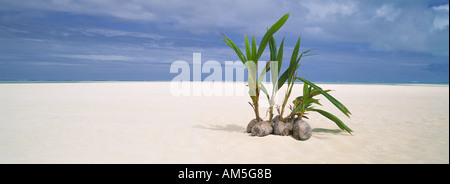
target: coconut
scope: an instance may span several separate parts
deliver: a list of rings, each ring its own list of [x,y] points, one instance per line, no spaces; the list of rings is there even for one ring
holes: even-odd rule
[[[255,123],[251,130],[251,135],[254,136],[258,136],[260,137],[268,135],[272,133],[273,131],[273,129],[269,121],[262,121]]]
[[[302,120],[296,119],[294,124],[293,127],[293,134],[292,134],[295,139],[304,141],[309,139],[312,135],[312,130],[310,126],[306,121]]]
[[[253,127],[258,121],[255,119],[254,119],[250,121],[247,127],[246,131],[247,133],[251,133],[251,131]]]
[[[278,115],[274,117],[272,121],[273,133],[273,134],[277,135],[286,136],[291,134],[293,127],[291,123],[283,121],[280,120],[280,116]]]

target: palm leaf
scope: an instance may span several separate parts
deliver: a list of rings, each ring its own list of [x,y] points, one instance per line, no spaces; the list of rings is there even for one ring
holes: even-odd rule
[[[298,62],[302,59],[301,58],[305,56],[305,57],[310,55],[303,55],[305,54],[313,50],[314,49],[312,49],[302,52],[296,61],[295,66],[296,64],[295,69],[295,70],[299,70],[297,69],[299,68],[301,64]]]
[[[298,61],[298,54],[300,46],[301,37],[300,36],[295,46],[291,57],[290,66],[295,66],[296,61]]]
[[[266,96],[270,103],[270,100],[271,102],[269,94],[267,90],[263,84],[261,84],[260,88]]]
[[[278,90],[278,83],[277,85],[278,81],[278,75],[279,75],[278,73],[279,69],[277,69],[278,65],[278,63],[276,63],[281,61],[275,61],[277,62],[270,61],[270,67],[271,81],[273,85],[273,93],[276,93]]]
[[[259,58],[262,54],[264,50],[267,45],[267,44],[274,33],[278,31],[284,24],[289,17],[290,13],[287,13],[276,22],[266,33],[263,37],[259,45],[259,46],[256,59],[260,59]]]
[[[348,118],[350,114],[351,114],[349,110],[341,103],[333,97],[323,90],[318,86],[311,82],[299,77],[295,77],[298,79],[311,86],[319,92],[324,96],[333,104],[342,112],[343,112]]]
[[[300,38],[299,38],[293,51],[289,65],[289,67],[283,73],[280,77],[278,81],[278,88],[281,88],[283,84],[287,81],[288,81],[288,84],[292,83],[292,79],[294,75],[295,71],[298,67],[295,66],[297,65],[296,63],[299,49],[300,45]],[[284,38],[282,44],[283,46],[284,40]],[[280,50],[282,47],[282,46],[280,46]],[[281,55],[283,55],[282,53]]]
[[[276,61],[278,61],[278,74],[280,73],[282,64],[283,56],[283,55],[284,39],[284,37],[280,45],[280,48],[279,48],[277,56]]]
[[[309,97],[309,87],[307,83],[304,83],[303,88],[303,96],[305,97]]]
[[[278,82],[278,89],[280,89],[287,80],[289,71],[289,69],[287,69],[287,70],[283,72],[283,74],[279,77]]]
[[[269,42],[270,54],[270,60],[272,61],[276,61],[277,59],[277,49],[276,42],[273,36],[272,36]]]
[[[248,62],[246,62],[245,65],[248,71],[248,80],[249,92],[250,96],[254,96],[256,95],[257,81],[257,75],[256,66],[254,62],[252,61]]]
[[[300,36],[294,48],[289,65],[288,70],[287,68],[288,74],[288,83],[291,83],[293,78],[294,74],[298,67],[298,62],[299,60],[297,59],[300,46],[300,42],[301,38]]]
[[[257,45],[256,47],[255,35],[253,35],[252,42],[252,59],[253,57],[252,61],[255,62],[256,66],[258,65],[259,56],[258,58],[256,54]]]
[[[258,84],[261,84],[264,79],[264,78],[266,74],[270,69],[270,65],[271,61],[268,61],[263,69],[260,74],[258,80]]]
[[[317,112],[321,114],[332,121],[335,122],[338,127],[342,130],[346,131],[351,134],[352,130],[348,127],[338,118],[332,114],[328,112],[323,110],[310,108],[309,111],[313,111]]]
[[[318,95],[321,94],[320,92],[313,88],[312,93],[311,91],[310,97],[313,97]],[[328,93],[329,92],[333,90],[323,90],[323,91]]]
[[[297,105],[299,106],[295,106],[295,108],[293,109],[291,114],[295,114],[299,113],[299,110],[300,112],[302,108],[302,104]]]
[[[222,32],[223,37],[224,35],[228,41],[227,41],[223,39],[221,40],[223,41],[230,47],[234,50],[243,63],[245,66],[245,64],[247,61],[241,50],[235,45],[233,41],[224,34]]]
[[[322,105],[319,101],[319,99],[312,99],[314,100],[310,103],[314,103],[319,105],[322,106]]]
[[[247,61],[250,60],[252,60],[252,55],[250,45],[248,39],[246,35],[244,35],[245,42],[245,46],[247,57]]]

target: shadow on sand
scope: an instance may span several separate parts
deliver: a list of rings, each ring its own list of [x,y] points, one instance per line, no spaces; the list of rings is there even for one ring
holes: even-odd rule
[[[234,124],[220,125],[216,125],[210,124],[208,126],[200,125],[196,125],[192,127],[194,128],[205,129],[218,131],[235,132],[245,133],[246,129],[247,128]],[[316,135],[316,136],[325,135],[325,134],[344,135],[342,130],[338,129],[333,129],[317,128],[313,128],[312,132],[317,134]]]
[[[230,124],[222,126],[220,125],[215,125],[209,124],[208,126],[198,125],[192,126],[195,128],[205,129],[221,131],[234,132],[240,132],[244,133],[246,129],[244,127],[234,124]]]

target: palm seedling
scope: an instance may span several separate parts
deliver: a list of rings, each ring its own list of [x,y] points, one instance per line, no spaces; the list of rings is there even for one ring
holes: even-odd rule
[[[278,80],[278,88],[281,88],[282,85],[287,82],[287,90],[285,94],[284,100],[281,107],[281,112],[279,111],[280,117],[279,115],[281,121],[285,121],[289,119],[290,123],[294,124],[295,116],[300,120],[305,117],[305,113],[308,111],[313,111],[317,112],[336,123],[339,128],[350,133],[351,134],[352,130],[348,127],[338,118],[332,114],[326,111],[314,108],[310,105],[314,104],[321,105],[318,100],[312,97],[319,95],[323,95],[343,113],[348,117],[351,113],[345,106],[329,94],[327,93],[332,90],[323,90],[318,86],[311,82],[303,78],[297,76],[297,71],[301,64],[300,61],[302,57],[311,56],[315,54],[308,54],[312,49],[303,52],[299,55],[299,51],[301,38],[299,38],[293,51],[290,62],[289,66],[286,70],[280,77]],[[293,105],[292,112],[287,116],[283,118],[283,114],[285,111],[286,106],[296,80],[300,80],[304,83],[303,92],[303,96],[298,97],[294,100]]]
[[[272,122],[273,116],[273,108],[275,104],[275,98],[277,93],[279,89],[278,84],[279,79],[279,75],[281,68],[283,55],[284,37],[283,39],[280,46],[280,47],[277,53],[277,46],[274,38],[272,36],[269,42],[270,54],[270,65],[269,69],[272,83],[272,90],[270,95],[269,93],[263,84],[261,84],[261,90],[263,91],[267,98],[269,103],[269,122],[273,123]]]
[[[282,17],[271,27],[267,31],[263,37],[258,48],[256,44],[255,37],[254,35],[252,41],[251,47],[247,37],[248,36],[244,36],[245,40],[245,47],[246,57],[243,53],[229,37],[222,33],[222,34],[226,39],[222,39],[226,44],[234,50],[242,62],[248,69],[248,78],[249,94],[252,101],[251,105],[255,113],[256,121],[260,121],[262,120],[259,113],[259,98],[261,87],[262,82],[265,75],[270,69],[270,61],[268,61],[265,67],[261,73],[258,78],[257,72],[258,62],[268,43],[274,34],[279,30],[289,17],[289,12]]]
[[[303,95],[296,98],[293,102],[294,106],[293,105],[292,112],[285,119],[289,118],[294,119],[293,117],[296,116],[300,120],[304,118],[308,119],[307,114],[309,111],[317,112],[335,123],[341,130],[346,131],[351,134],[352,130],[347,126],[338,118],[334,115],[326,111],[319,109],[313,107],[312,105],[316,104],[321,106],[318,99],[313,98],[318,95],[322,95],[330,101],[334,105],[344,114],[348,117],[352,113],[341,103],[329,94],[327,93],[332,90],[324,90],[318,86],[311,82],[305,79],[299,77],[295,77],[304,82],[303,89]]]
[[[310,56],[312,55],[308,55],[308,53],[313,50],[312,49],[302,52],[299,56],[299,53],[301,37],[300,36],[294,48],[289,65],[289,66],[283,74],[279,77],[278,82],[278,89],[281,88],[287,81],[287,90],[285,94],[284,100],[281,107],[281,112],[279,112],[281,118],[283,116],[287,103],[292,91],[296,79],[297,73],[297,71],[301,64],[300,61],[302,57]]]
[[[278,61],[278,73],[274,74],[271,75],[273,81],[278,81],[274,83],[274,89],[272,92],[272,96],[271,98],[263,87],[263,89],[269,101],[270,106],[269,110],[270,116],[270,121],[272,123],[274,99],[274,95],[287,81],[287,90],[281,108],[281,112],[279,109],[279,120],[283,121],[290,120],[293,125],[296,116],[299,121],[300,120],[305,117],[305,113],[308,111],[313,111],[317,112],[336,123],[339,128],[351,134],[352,130],[348,127],[338,118],[332,114],[326,111],[314,108],[310,105],[315,104],[321,105],[318,100],[312,97],[322,94],[343,113],[348,117],[351,113],[346,107],[332,96],[328,94],[329,90],[323,90],[318,86],[311,82],[303,78],[297,77],[297,71],[301,64],[300,61],[303,57],[315,55],[316,54],[308,54],[312,49],[304,51],[299,54],[301,37],[299,37],[292,54],[289,66],[279,78],[278,74],[280,70],[283,57],[283,52],[284,38],[277,53],[276,48],[276,44],[273,38],[269,41],[271,56],[271,60],[276,59]],[[304,83],[303,92],[303,96],[297,97],[294,101],[292,111],[289,115],[283,118],[283,114],[285,111],[286,106],[296,80],[300,80]]]
[[[248,78],[249,94],[253,103],[248,102],[253,108],[256,118],[250,122],[247,128],[247,133],[251,127],[252,135],[254,130],[260,131],[261,126],[256,126],[257,123],[260,123],[270,127],[270,129],[260,134],[258,133],[254,134],[262,136],[273,132],[272,127],[276,128],[280,122],[286,124],[283,129],[281,135],[288,135],[290,130],[294,132],[294,137],[301,131],[305,130],[305,126],[309,132],[306,138],[297,138],[301,140],[305,140],[309,138],[311,134],[311,130],[309,126],[306,122],[301,122],[302,118],[307,118],[307,113],[312,111],[317,112],[334,122],[341,129],[351,134],[352,130],[348,127],[338,118],[332,114],[326,111],[314,108],[313,104],[322,105],[314,97],[318,95],[322,95],[326,98],[343,113],[348,117],[351,113],[344,105],[328,94],[329,90],[324,90],[313,83],[303,78],[297,76],[297,71],[300,66],[300,61],[302,57],[314,55],[309,53],[312,49],[300,53],[300,44],[301,38],[299,38],[295,46],[289,63],[289,67],[279,76],[281,68],[283,57],[284,37],[278,50],[273,34],[279,30],[289,17],[289,13],[279,19],[266,33],[262,39],[258,48],[256,45],[255,36],[253,36],[251,45],[246,35],[244,36],[245,42],[245,56],[243,53],[229,37],[222,33],[226,40],[222,39],[226,44],[234,50],[242,62],[248,68]],[[300,80],[304,83],[303,90],[303,95],[296,98],[293,102],[293,107],[291,107],[291,113],[284,118],[283,115],[294,85],[296,80]],[[269,122],[262,122],[259,112],[259,100],[260,90],[266,95],[269,102]],[[278,91],[287,82],[287,88],[281,108],[277,106],[279,116],[273,119],[273,109],[275,105],[275,97]],[[269,43],[270,53],[270,59],[266,64],[258,77],[257,70],[258,62],[267,45]],[[269,93],[262,83],[265,75],[270,71],[273,90]],[[277,125],[272,125],[272,118]]]

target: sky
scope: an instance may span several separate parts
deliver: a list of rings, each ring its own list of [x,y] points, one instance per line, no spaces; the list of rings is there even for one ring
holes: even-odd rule
[[[239,60],[233,50],[220,40],[224,37],[219,33],[225,33],[242,49],[244,49],[244,35],[250,36],[255,35],[258,44],[268,28],[286,13],[290,13],[290,17],[284,25],[274,36],[278,44],[285,37],[284,61],[288,61],[297,40],[301,36],[301,51],[312,49],[315,56],[302,58],[298,75],[312,81],[325,82],[430,82],[449,83],[449,0],[338,0],[237,0],[217,1],[195,0],[188,1],[174,0],[111,0],[107,1],[101,0],[39,0],[0,0],[0,80],[134,80],[171,81],[178,73],[169,73],[172,62],[180,60],[193,64],[193,53],[201,53],[203,63],[209,60],[221,62]],[[260,60],[267,61],[269,49],[267,49]],[[209,73],[204,73],[202,77],[207,77]]]

